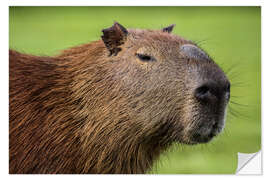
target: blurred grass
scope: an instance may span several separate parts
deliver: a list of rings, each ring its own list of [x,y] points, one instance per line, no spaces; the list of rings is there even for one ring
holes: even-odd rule
[[[261,18],[260,7],[10,7],[10,12],[9,27],[10,31],[9,40],[9,47],[22,52],[40,55],[55,55],[61,50],[66,48],[95,40],[100,39],[102,29],[111,26],[114,20],[118,21],[127,28],[140,28],[159,29],[175,22],[176,26],[173,33],[180,35],[188,39],[199,42],[200,46],[207,51],[222,68],[226,71],[232,67],[232,71],[228,75],[232,83],[231,101],[233,101],[244,105],[236,105],[231,102],[226,124],[225,132],[208,144],[192,146],[182,145],[176,144],[165,153],[161,157],[155,164],[153,169],[150,173],[161,173],[165,174],[170,173],[174,174],[181,173],[189,174],[194,173],[204,174],[209,173],[221,174],[234,173],[237,167],[237,152],[252,153],[261,149],[261,38]],[[231,113],[232,109],[238,112],[234,115]]]

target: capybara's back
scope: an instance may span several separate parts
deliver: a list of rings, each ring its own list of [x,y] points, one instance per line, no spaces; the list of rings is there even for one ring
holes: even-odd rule
[[[172,34],[174,25],[158,30],[127,29],[116,22],[112,27],[103,30],[102,40],[65,50],[60,55],[53,57],[42,57],[29,55],[10,50],[9,56],[9,172],[14,173],[144,173],[151,169],[152,164],[165,149],[174,142],[186,144],[207,143],[224,129],[224,113],[230,97],[230,83],[223,72],[208,55],[194,43]]]

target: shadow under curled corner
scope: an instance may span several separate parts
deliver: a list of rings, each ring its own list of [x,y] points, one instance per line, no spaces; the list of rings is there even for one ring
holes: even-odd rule
[[[261,150],[255,153],[242,153],[238,152],[238,164],[236,172],[237,175],[262,175],[262,171],[261,158],[262,155]]]

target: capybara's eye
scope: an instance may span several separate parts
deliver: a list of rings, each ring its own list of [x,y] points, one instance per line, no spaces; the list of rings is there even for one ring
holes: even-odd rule
[[[137,53],[135,55],[142,61],[146,61],[144,62],[151,61],[156,61],[154,60],[156,59],[151,56],[145,54],[141,54]]]

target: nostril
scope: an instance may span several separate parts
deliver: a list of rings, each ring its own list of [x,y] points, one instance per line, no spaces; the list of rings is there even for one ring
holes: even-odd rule
[[[195,94],[196,98],[200,99],[204,99],[209,97],[211,95],[210,90],[210,88],[206,85],[204,85],[196,89]]]
[[[230,84],[229,82],[226,88],[226,92],[230,92]]]
[[[225,96],[226,100],[229,101],[230,97],[230,83],[228,83],[225,90],[226,91]]]

